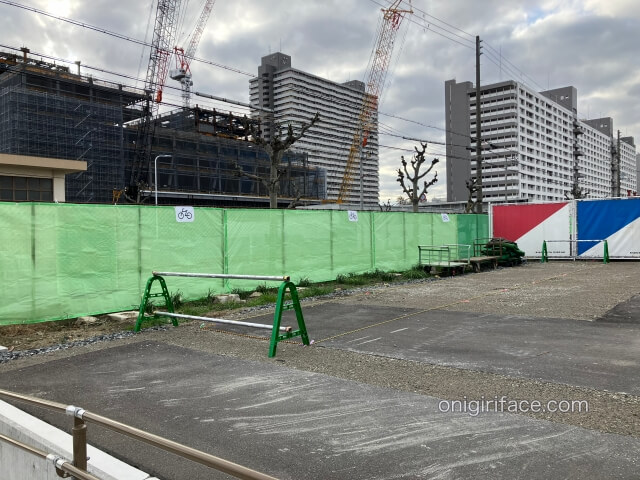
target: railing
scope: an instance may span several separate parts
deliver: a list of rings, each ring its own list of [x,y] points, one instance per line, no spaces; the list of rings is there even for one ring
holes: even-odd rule
[[[81,480],[100,480],[87,472],[87,453],[86,432],[87,428],[85,421],[93,423],[161,449],[243,480],[275,480],[275,478],[223,459],[113,420],[90,412],[78,407],[63,404],[0,389],[0,396],[39,407],[65,413],[74,417],[74,426],[72,430],[73,446],[73,464],[53,454],[48,454],[40,450],[0,435],[0,439],[35,455],[50,459],[54,464],[58,473],[61,477],[70,474]]]
[[[572,248],[572,244],[574,243],[578,244],[582,242],[595,243],[603,242],[603,253],[602,258],[604,264],[608,264],[610,261],[609,255],[608,242],[606,239],[602,240],[592,239],[594,240],[543,240],[540,263],[545,263],[549,260],[547,244],[550,243],[569,243],[569,252],[567,256],[563,257],[564,258],[568,257],[574,260],[579,257],[577,250],[577,246],[576,244],[576,248]]]
[[[442,246],[428,245],[419,245],[419,265],[439,267],[444,267],[448,268],[465,266],[470,264],[470,253],[471,245],[459,244],[451,244]]]

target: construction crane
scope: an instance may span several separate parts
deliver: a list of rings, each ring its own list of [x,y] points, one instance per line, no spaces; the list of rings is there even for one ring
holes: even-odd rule
[[[181,82],[182,92],[183,106],[185,110],[190,108],[191,86],[193,85],[192,76],[190,69],[190,63],[194,56],[201,38],[203,32],[212,10],[215,0],[206,0],[202,11],[196,25],[188,46],[186,50],[179,47],[174,47],[176,62],[176,69],[172,69],[169,74],[172,79]]]
[[[177,28],[177,17],[181,0],[158,0],[149,61],[144,87],[145,95],[142,107],[142,113],[138,127],[138,131],[129,184],[125,191],[126,195],[131,202],[140,203],[140,187],[148,173],[151,155],[154,120],[162,100],[163,89],[165,84],[170,58],[173,53]]]
[[[362,150],[367,144],[370,132],[374,126],[374,115],[377,111],[379,101],[392,55],[397,32],[406,13],[413,13],[412,9],[406,10],[398,8],[403,0],[396,0],[388,9],[382,9],[383,15],[382,24],[375,42],[375,46],[370,64],[370,69],[366,77],[365,92],[361,109],[352,141],[342,181],[336,202],[341,203],[347,200],[352,186],[357,157],[362,164]]]

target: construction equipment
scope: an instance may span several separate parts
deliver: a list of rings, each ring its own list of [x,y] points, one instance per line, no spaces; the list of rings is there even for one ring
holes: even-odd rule
[[[379,100],[384,85],[394,46],[397,32],[406,13],[413,14],[412,9],[406,10],[398,8],[403,0],[396,0],[388,9],[382,9],[383,15],[382,23],[374,48],[366,81],[365,92],[361,109],[352,141],[342,181],[336,202],[341,203],[348,199],[354,176],[357,157],[362,164],[362,150],[367,144],[370,132],[375,125]]]
[[[173,53],[177,27],[177,17],[181,0],[158,0],[149,61],[144,88],[145,93],[135,149],[129,184],[125,191],[126,195],[131,202],[140,203],[140,185],[147,175],[151,158],[151,151],[153,132],[153,118],[157,114],[159,105],[162,101],[162,95],[168,69],[170,57]]]
[[[172,79],[180,82],[182,89],[183,108],[186,110],[190,108],[191,86],[193,85],[192,76],[190,69],[190,63],[196,51],[206,24],[211,13],[215,0],[206,0],[193,32],[191,36],[189,44],[186,50],[180,47],[174,47],[177,68],[170,70],[169,74]]]

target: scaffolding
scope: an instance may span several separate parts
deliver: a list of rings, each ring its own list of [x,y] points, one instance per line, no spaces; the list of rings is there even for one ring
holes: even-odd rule
[[[69,73],[68,69],[53,66],[41,61],[35,63],[17,56],[0,52],[0,153],[87,161],[87,171],[66,176],[66,200],[75,203],[112,203],[115,191],[122,190],[128,183],[133,163],[143,92],[116,84]],[[155,126],[152,144],[152,158],[158,155],[171,155],[171,159],[157,162],[158,189],[163,191],[162,203],[177,203],[181,196],[172,197],[169,192],[205,194],[197,204],[217,204],[220,197],[242,195],[267,198],[268,193],[261,182],[238,175],[236,164],[246,172],[267,177],[269,166],[267,154],[244,136],[246,125],[243,120],[226,113],[197,108],[186,111],[182,110],[166,113],[154,119]],[[281,196],[316,201],[326,196],[326,175],[324,170],[308,166],[305,153],[287,152],[283,161],[284,174],[280,186]],[[147,186],[156,188],[153,165],[145,165],[143,171]]]

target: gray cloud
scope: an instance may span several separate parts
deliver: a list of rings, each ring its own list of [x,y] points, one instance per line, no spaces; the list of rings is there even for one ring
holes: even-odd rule
[[[580,116],[611,116],[624,134],[640,138],[640,113],[635,106],[640,95],[640,65],[637,61],[637,49],[640,44],[640,20],[633,10],[633,3],[624,0],[596,1],[524,0],[505,2],[501,0],[432,2],[413,0],[415,15],[405,21],[398,39],[381,111],[435,127],[444,128],[444,82],[452,77],[460,81],[475,81],[474,36],[479,33],[483,41],[482,76],[483,84],[507,79],[524,80],[537,90],[572,85],[578,89]],[[294,67],[339,82],[364,77],[380,15],[380,7],[373,0],[309,0],[295,2],[280,0],[240,0],[216,3],[196,55],[256,75],[261,56],[280,49],[291,55]],[[143,47],[5,5],[0,5],[0,43],[15,47],[28,46],[34,51],[136,76]],[[150,3],[146,1],[102,0],[32,0],[29,4],[42,9],[58,7],[56,13],[140,39],[145,37]],[[194,89],[247,102],[250,77],[201,63],[193,63]],[[410,153],[381,147],[381,200],[400,195],[394,172],[403,153],[409,157]],[[380,120],[394,133],[437,141],[444,139],[444,131],[380,115]],[[379,143],[392,147],[412,149],[416,143],[381,134]],[[194,98],[199,103],[242,112],[242,108]],[[432,189],[432,195],[445,196],[443,180]],[[191,8],[185,27],[191,26],[198,12]],[[172,102],[179,102],[179,92],[168,89],[167,93]],[[144,53],[140,77],[145,75],[148,52]],[[445,179],[444,162],[438,166],[439,178]],[[528,76],[522,78],[509,61]],[[127,84],[133,81],[112,76],[117,81]],[[444,25],[428,15],[435,16],[453,26]],[[439,153],[444,148],[434,145],[429,149]]]

